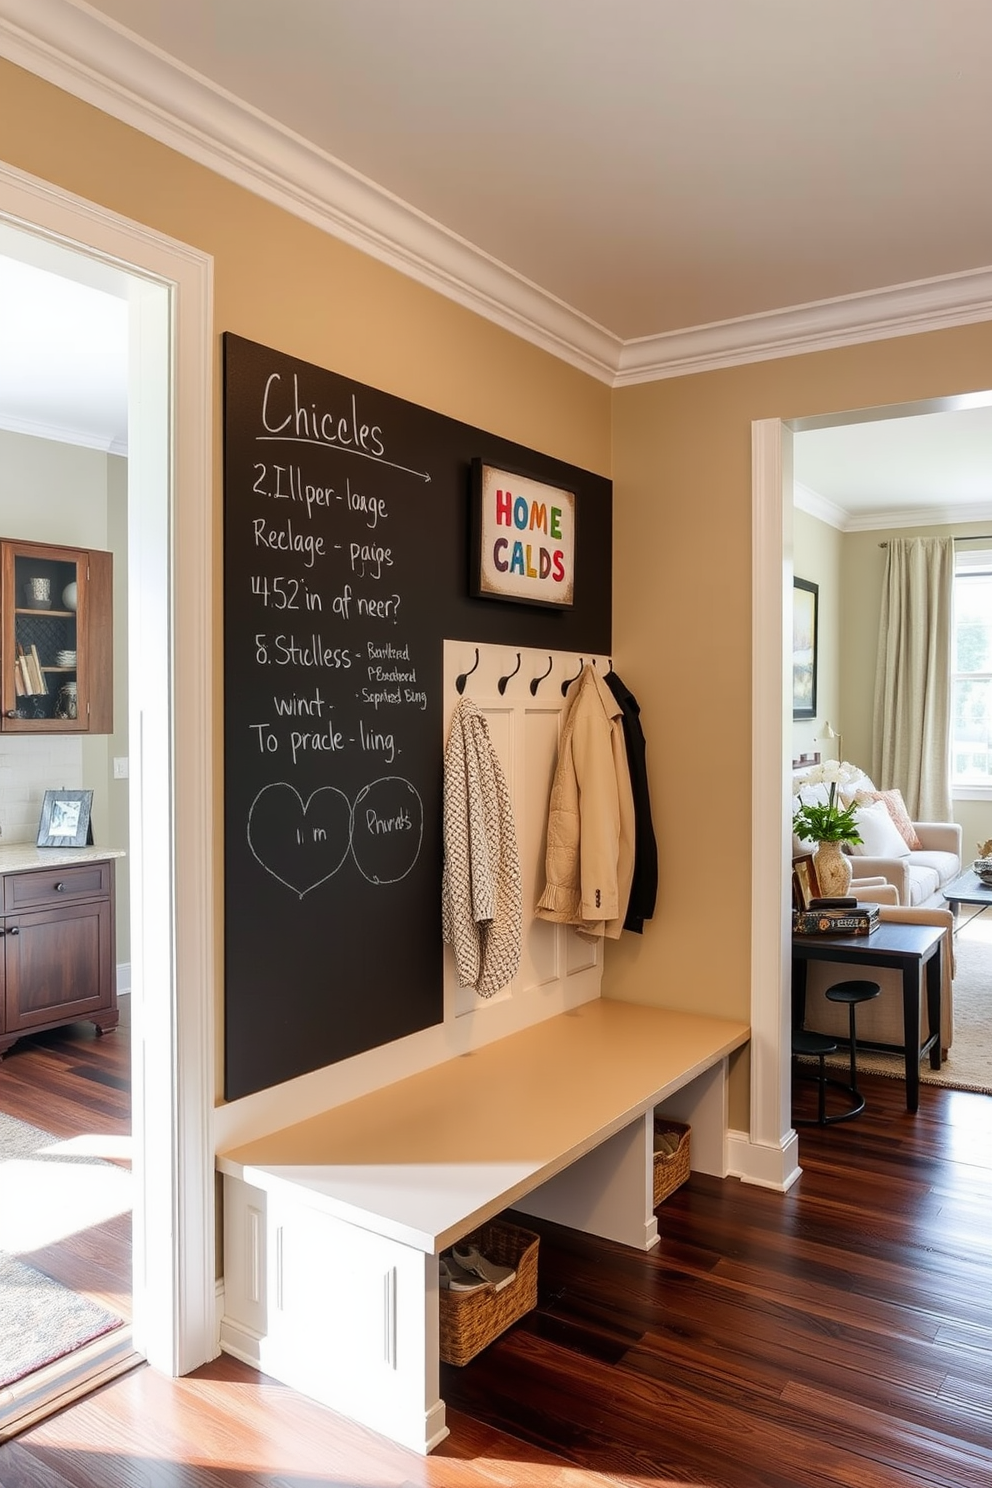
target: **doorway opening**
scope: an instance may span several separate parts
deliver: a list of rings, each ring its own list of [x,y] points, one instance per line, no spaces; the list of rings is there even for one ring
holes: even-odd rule
[[[752,529],[753,533],[752,618],[753,703],[752,708],[752,820],[767,823],[769,830],[754,834],[752,865],[752,1040],[751,1123],[752,1143],[765,1150],[768,1182],[787,1189],[798,1175],[798,1143],[790,1119],[791,1071],[790,1041],[791,767],[793,748],[791,637],[793,557],[793,432],[850,423],[991,406],[992,393],[968,393],[901,405],[794,420],[766,419],[752,423]]]
[[[212,531],[210,490],[211,268],[209,257],[0,164],[0,230],[13,233],[54,272],[81,278],[126,301],[128,326],[127,617],[128,654],[127,797],[130,818],[125,876],[129,898],[134,1196],[133,1351],[166,1373],[183,1374],[216,1354],[212,1114],[213,1088],[213,834],[211,778],[211,657],[202,637],[211,633]],[[67,1376],[56,1398],[59,1405],[106,1377],[98,1346],[80,1376]]]

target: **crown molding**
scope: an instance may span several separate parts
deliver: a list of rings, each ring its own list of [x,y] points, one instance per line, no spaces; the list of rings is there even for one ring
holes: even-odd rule
[[[614,385],[622,386],[900,336],[944,329],[992,319],[992,266],[849,295],[624,342]]]
[[[104,436],[96,434],[91,430],[83,430],[59,424],[51,424],[34,420],[22,419],[0,412],[0,430],[12,433],[89,448],[104,453],[127,455],[127,441],[116,436]]]
[[[850,515],[842,508],[803,483],[796,480],[793,489],[793,499],[795,508],[840,531],[845,531]]]
[[[794,484],[794,504],[796,508],[843,533],[882,531],[893,529],[992,523],[992,499],[981,505],[936,506],[928,508],[875,510],[853,513],[823,497],[813,489],[800,482]]]
[[[933,526],[945,527],[959,525],[988,524],[992,519],[992,500],[981,505],[939,506],[928,508],[887,510],[862,513],[848,517],[844,530],[849,532],[872,531],[882,531],[901,528],[917,528]]]
[[[341,162],[77,0],[0,0],[0,55],[595,378],[619,387],[992,319],[992,266],[626,341]]]
[[[617,367],[621,339],[344,164],[114,23],[73,0],[0,0],[0,55],[236,183],[602,381],[611,383]]]

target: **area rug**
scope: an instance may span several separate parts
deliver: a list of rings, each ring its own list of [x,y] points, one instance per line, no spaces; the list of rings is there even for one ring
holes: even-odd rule
[[[992,910],[964,922],[955,937],[956,970],[953,985],[954,1011],[954,1039],[946,1059],[939,1070],[931,1070],[928,1055],[920,1064],[920,1083],[992,1095]],[[858,1047],[858,1070],[900,1079],[905,1079],[905,1062],[902,1054],[886,1054]],[[826,1064],[847,1069],[848,1054],[844,1052],[827,1058]]]
[[[22,1262],[0,1253],[0,1387],[9,1385],[122,1325],[123,1320]]]
[[[30,1253],[131,1209],[131,1172],[88,1151],[85,1139],[66,1141],[0,1112],[0,1387],[7,1386],[121,1325],[123,1320],[85,1297],[76,1294],[29,1263]]]

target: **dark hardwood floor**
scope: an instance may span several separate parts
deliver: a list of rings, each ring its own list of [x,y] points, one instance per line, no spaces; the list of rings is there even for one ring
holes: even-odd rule
[[[82,1134],[119,1139],[130,1134],[130,1028],[127,1021],[127,999],[123,999],[121,1026],[100,1037],[91,1023],[73,1024],[17,1041],[0,1062],[0,1111],[67,1140]],[[52,1278],[129,1321],[131,1316],[131,1217],[127,1213],[71,1234],[31,1253],[25,1259]],[[129,1159],[117,1156],[118,1144],[100,1151],[102,1156],[129,1166]]]
[[[906,1114],[902,1082],[865,1077],[868,1110],[851,1124],[801,1131],[802,1177],[788,1195],[695,1176],[659,1210],[663,1241],[650,1257],[525,1218],[541,1235],[539,1308],[464,1369],[441,1369],[451,1435],[428,1460],[400,1450],[227,1357],[173,1382],[142,1366],[0,1447],[0,1488],[302,1488],[309,1486],[512,1488],[689,1488],[981,1488],[992,1481],[992,1098],[924,1086],[917,1116]],[[86,1059],[111,1051],[116,1034],[93,1045]],[[54,1117],[42,1102],[32,1118],[52,1129]],[[73,1058],[50,1045],[48,1058]]]

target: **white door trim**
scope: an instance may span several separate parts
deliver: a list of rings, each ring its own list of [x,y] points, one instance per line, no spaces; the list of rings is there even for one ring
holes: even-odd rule
[[[792,434],[778,418],[752,423],[752,858],[750,1152],[739,1155],[736,1165],[744,1176],[768,1186],[785,1189],[799,1176],[797,1135],[791,1124],[791,1058],[790,933],[786,911],[791,869],[789,790],[791,755],[791,698],[787,660],[791,660],[792,530]]]
[[[209,256],[0,162],[0,221],[97,259],[132,278],[132,353],[159,373],[128,405],[134,443],[129,455],[130,561],[136,564],[129,587],[138,604],[129,614],[130,643],[154,682],[131,705],[132,924],[135,1042],[135,1345],[155,1367],[169,1374],[184,1373],[217,1354],[215,1299],[213,1092],[214,1088],[214,849],[212,785],[212,350],[212,261]]]

